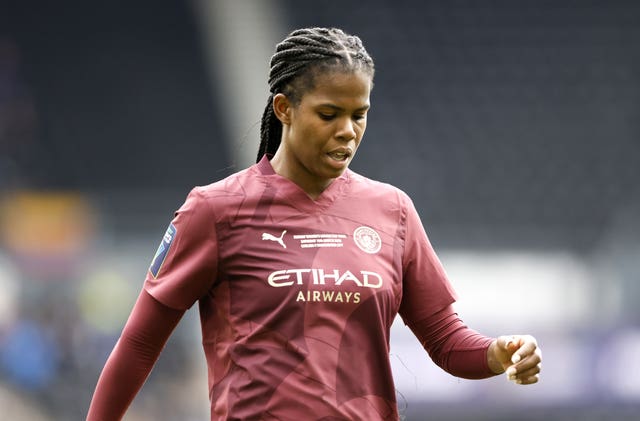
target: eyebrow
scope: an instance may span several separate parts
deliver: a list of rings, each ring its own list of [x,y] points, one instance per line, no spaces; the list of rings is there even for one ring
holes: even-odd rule
[[[318,104],[317,106],[318,108],[325,107],[333,109],[337,111],[344,111],[345,109],[343,108],[330,103],[325,103],[323,104]],[[361,107],[354,110],[356,112],[362,111],[366,111],[371,108],[370,107],[370,103],[366,105]]]

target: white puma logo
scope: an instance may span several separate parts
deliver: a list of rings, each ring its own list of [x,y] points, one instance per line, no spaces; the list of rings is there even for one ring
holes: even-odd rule
[[[280,244],[283,248],[287,248],[283,240],[283,238],[287,230],[284,230],[280,236],[281,237],[275,237],[274,235],[267,233],[263,233],[262,236],[262,240],[265,240],[274,241]]]

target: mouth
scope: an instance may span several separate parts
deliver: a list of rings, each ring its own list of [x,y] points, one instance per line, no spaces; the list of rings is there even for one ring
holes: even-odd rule
[[[352,154],[351,150],[347,149],[338,149],[340,150],[335,150],[327,153],[328,156],[332,159],[336,161],[343,162],[348,160],[352,155]]]

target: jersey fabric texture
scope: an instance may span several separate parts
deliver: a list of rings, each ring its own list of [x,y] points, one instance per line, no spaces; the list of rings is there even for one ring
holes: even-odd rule
[[[388,353],[391,324],[398,313],[408,325],[414,325],[450,305],[456,296],[423,228],[421,221],[409,197],[397,188],[364,177],[348,169],[314,201],[293,182],[275,173],[266,157],[257,164],[211,185],[193,189],[175,216],[146,277],[145,290],[165,306],[183,310],[199,303],[204,350],[208,367],[211,419],[348,420],[399,419]]]

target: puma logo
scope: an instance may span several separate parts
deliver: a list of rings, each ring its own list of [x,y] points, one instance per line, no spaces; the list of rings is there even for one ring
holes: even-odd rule
[[[263,233],[262,236],[262,240],[266,240],[273,241],[279,243],[282,247],[286,249],[287,248],[283,240],[283,238],[287,230],[284,230],[280,236],[281,237],[275,237],[274,235],[267,233]]]

